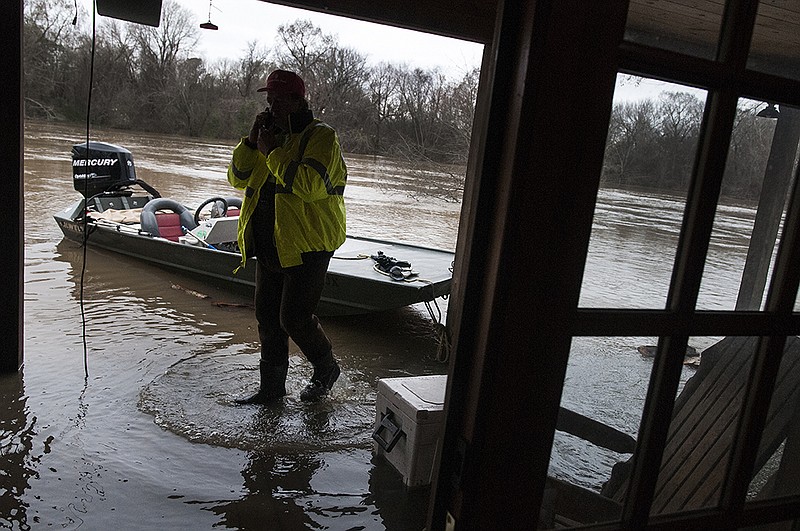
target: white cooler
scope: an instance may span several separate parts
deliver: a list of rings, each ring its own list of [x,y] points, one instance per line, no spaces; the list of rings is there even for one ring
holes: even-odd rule
[[[444,420],[443,410],[447,376],[443,375],[391,378],[379,379],[378,384],[375,429],[373,433],[374,445],[373,453],[384,457],[402,476],[405,485],[412,487],[426,485],[431,482],[432,469],[439,439],[443,428]]]

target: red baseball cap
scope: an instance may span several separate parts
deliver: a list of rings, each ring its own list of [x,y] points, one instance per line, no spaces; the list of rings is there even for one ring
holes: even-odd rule
[[[293,94],[302,98],[305,97],[305,85],[302,79],[296,73],[284,70],[275,70],[268,76],[265,87],[257,89],[257,92],[261,92],[268,91],[272,92]]]

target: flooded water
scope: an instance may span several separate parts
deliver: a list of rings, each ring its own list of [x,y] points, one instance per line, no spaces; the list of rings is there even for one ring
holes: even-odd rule
[[[436,335],[424,306],[371,316],[323,319],[344,371],[329,400],[308,406],[296,398],[312,370],[293,345],[287,398],[280,407],[235,407],[231,399],[253,391],[257,385],[258,340],[249,294],[235,293],[107,252],[88,249],[83,271],[83,248],[63,239],[51,215],[79,197],[71,182],[70,146],[83,141],[86,133],[68,127],[29,123],[26,132],[25,173],[25,364],[21,381],[7,380],[2,388],[10,407],[3,419],[3,459],[16,460],[4,478],[16,486],[1,497],[0,524],[14,527],[196,529],[223,527],[242,529],[421,529],[427,513],[427,492],[404,491],[400,477],[382,463],[372,463],[371,440],[378,377],[446,373],[447,364],[436,360]],[[348,233],[454,249],[460,204],[412,199],[403,189],[407,182],[389,162],[349,157]],[[191,206],[211,197],[236,195],[224,176],[234,140],[228,144],[95,130],[91,139],[120,144],[132,151],[138,176],[167,196]],[[85,317],[88,375],[85,379],[81,300]]]
[[[375,315],[322,319],[344,371],[329,400],[307,406],[296,398],[312,369],[293,347],[287,397],[282,404],[268,407],[235,407],[231,400],[257,387],[258,340],[249,297],[113,254],[65,242],[51,215],[79,196],[72,188],[70,147],[86,139],[81,129],[29,122],[25,140],[25,366],[20,377],[3,377],[2,455],[4,488],[0,497],[0,525],[14,528],[121,529],[423,529],[427,511],[428,489],[406,490],[394,470],[370,454],[378,378],[447,373],[447,364],[437,360],[436,333],[423,306]],[[681,200],[603,191],[581,301],[584,306],[663,307],[681,211]],[[447,249],[455,248],[460,204],[420,193],[438,186],[436,176],[422,182],[405,174],[389,161],[350,156],[347,194],[348,233]],[[583,338],[575,339],[563,404],[635,435],[652,362],[636,354],[636,346],[653,342],[655,338]],[[216,195],[233,196],[224,175],[234,141],[223,143],[111,131],[94,131],[91,139],[119,144],[132,151],[138,175],[166,196],[192,206]],[[560,435],[554,448],[553,473],[596,489],[619,456],[602,454]],[[727,257],[704,285],[710,307],[726,306],[747,242],[733,235],[720,249]]]

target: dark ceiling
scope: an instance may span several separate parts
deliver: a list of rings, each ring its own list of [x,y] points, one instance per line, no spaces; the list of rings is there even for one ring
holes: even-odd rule
[[[486,44],[491,43],[497,2],[489,0],[395,0],[390,2],[370,0],[340,0],[332,1],[310,0],[284,0],[274,1],[270,0],[271,3],[305,9],[367,21],[401,27]]]
[[[339,0],[335,2],[316,0],[279,0],[274,3],[411,29],[487,44],[491,43],[497,6],[497,2],[492,0],[397,0],[390,2],[367,0]],[[724,8],[724,0],[630,0],[626,36],[628,40],[709,59],[713,59]],[[800,0],[761,0],[751,47],[750,67],[756,70],[800,79]]]

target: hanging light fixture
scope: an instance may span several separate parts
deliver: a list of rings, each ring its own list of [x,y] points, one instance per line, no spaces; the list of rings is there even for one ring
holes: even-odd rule
[[[219,29],[217,25],[211,22],[211,15],[212,1],[214,0],[209,0],[209,10],[208,21],[200,24],[200,28],[210,30],[217,30]]]
[[[776,108],[776,104],[771,102],[766,102],[767,106],[756,114],[757,117],[768,118],[778,118],[780,114],[779,110]]]

